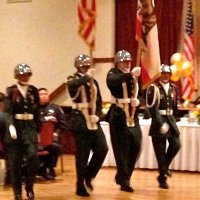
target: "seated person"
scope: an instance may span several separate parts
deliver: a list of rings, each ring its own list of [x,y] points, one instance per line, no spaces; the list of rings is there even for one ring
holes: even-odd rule
[[[1,159],[4,158],[3,151],[4,151],[3,146],[3,139],[6,132],[6,124],[5,119],[4,108],[4,104],[5,96],[4,94],[0,92],[0,157]]]
[[[41,160],[39,168],[38,175],[42,175],[45,179],[54,179],[56,175],[55,172],[54,168],[56,167],[58,157],[60,153],[60,146],[58,137],[61,132],[65,131],[67,126],[66,123],[65,115],[61,107],[50,102],[48,90],[45,88],[41,88],[37,91],[39,92],[40,102],[40,111],[41,117],[40,119],[41,123],[41,127],[39,143],[39,151],[48,151],[48,154],[44,156],[39,156],[40,162]]]
[[[5,104],[6,98],[4,93],[0,92],[0,159],[5,159],[6,168],[6,172],[4,180],[4,187],[10,186],[11,182],[10,181],[10,172],[9,168],[8,161],[6,153],[6,148],[4,142],[4,137],[6,133],[7,130],[6,115],[4,112],[5,108]]]

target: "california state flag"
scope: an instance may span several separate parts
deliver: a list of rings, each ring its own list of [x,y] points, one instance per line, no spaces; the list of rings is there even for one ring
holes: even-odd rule
[[[145,88],[157,78],[160,74],[160,54],[158,36],[157,22],[156,20],[155,7],[154,0],[144,0],[142,1],[138,0],[138,4],[136,30],[136,40],[138,40],[138,48],[139,48],[138,52],[142,71],[141,76],[142,80],[143,88]]]

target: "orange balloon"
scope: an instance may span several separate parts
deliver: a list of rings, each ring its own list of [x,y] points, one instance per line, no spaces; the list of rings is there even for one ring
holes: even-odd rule
[[[182,61],[180,62],[178,62],[175,64],[178,71],[179,69],[179,72],[182,68]]]
[[[177,73],[178,69],[177,65],[171,65],[170,67],[172,71],[172,74]]]
[[[186,77],[191,75],[192,73],[193,65],[192,67],[192,62],[188,61],[186,61],[182,64],[182,68],[181,72],[182,76],[185,76]]]
[[[175,71],[177,72],[172,73],[172,75],[170,79],[175,82],[179,80],[180,78],[180,71]]]
[[[183,55],[182,57],[181,53],[175,53],[171,56],[170,61],[173,65],[180,65],[181,64],[183,60]]]

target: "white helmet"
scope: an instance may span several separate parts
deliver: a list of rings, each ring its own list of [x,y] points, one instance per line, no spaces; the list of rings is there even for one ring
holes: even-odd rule
[[[15,67],[14,71],[14,75],[16,79],[18,75],[22,75],[27,74],[32,75],[32,73],[31,69],[27,64],[23,63],[20,64],[19,64]]]
[[[78,55],[75,59],[75,67],[78,68],[82,67],[83,66],[90,66],[91,64],[91,58],[89,56],[82,54]]]
[[[117,52],[115,56],[114,61],[116,63],[126,61],[132,61],[132,56],[131,55],[128,51],[124,50],[121,50]]]

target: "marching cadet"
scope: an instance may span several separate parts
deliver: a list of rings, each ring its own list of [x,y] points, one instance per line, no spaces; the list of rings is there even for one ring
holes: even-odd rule
[[[26,194],[28,199],[33,200],[34,198],[34,193],[33,189],[34,181],[37,169],[37,146],[39,127],[39,97],[37,88],[32,85],[29,85],[29,80],[32,74],[31,68],[25,63],[21,63],[15,67],[14,74],[15,78],[17,79],[17,83],[7,88],[7,96],[9,101],[9,105],[7,111],[9,118],[10,124],[9,129],[9,133],[5,137],[5,142],[6,144],[11,175],[11,182],[15,197],[15,200],[22,200],[22,165],[24,158],[26,159],[27,171],[25,179],[25,186]]]
[[[93,190],[92,181],[96,176],[100,169],[106,156],[108,149],[105,136],[103,132],[99,122],[99,118],[102,113],[102,99],[100,93],[99,87],[97,81],[93,78],[94,74],[94,70],[91,66],[91,59],[88,55],[80,54],[75,59],[75,65],[77,72],[67,78],[67,90],[73,102],[73,109],[71,113],[71,130],[74,132],[76,141],[76,162],[77,184],[76,194],[80,196],[90,196],[87,189]],[[88,161],[91,150],[93,154],[90,160]]]
[[[147,106],[149,109],[151,115],[152,121],[151,123],[149,135],[152,136],[152,141],[154,149],[158,164],[159,171],[159,175],[157,178],[160,188],[165,189],[169,188],[167,181],[167,175],[169,175],[169,166],[175,156],[178,152],[180,148],[179,130],[176,124],[176,121],[174,115],[176,115],[178,110],[177,107],[179,98],[177,88],[175,85],[170,82],[170,78],[172,74],[170,66],[166,65],[161,65],[161,75],[158,82],[153,83],[147,88],[146,99]],[[167,148],[166,147],[167,141],[169,144]]]
[[[116,54],[114,59],[115,67],[110,69],[107,75],[107,85],[112,95],[112,104],[109,111],[107,116],[110,127],[111,141],[113,149],[117,167],[117,172],[115,178],[116,183],[121,186],[120,190],[127,192],[132,192],[134,191],[131,185],[130,180],[138,157],[140,152],[141,142],[141,130],[138,119],[137,108],[140,102],[138,99],[138,92],[140,92],[139,87],[137,81],[137,77],[140,76],[141,67],[135,67],[131,72],[131,66],[132,58],[130,52],[123,50],[119,50]]]

